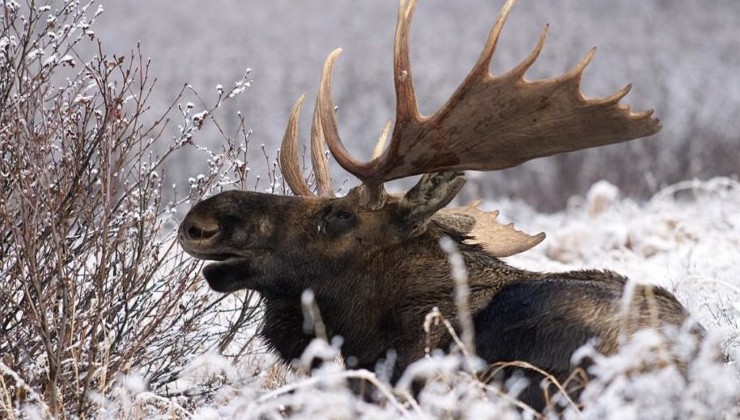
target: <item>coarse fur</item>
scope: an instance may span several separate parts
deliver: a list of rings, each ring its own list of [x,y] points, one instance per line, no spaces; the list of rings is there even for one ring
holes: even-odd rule
[[[637,285],[630,304],[624,308],[625,278],[609,271],[578,271],[562,273],[537,273],[512,267],[486,251],[481,245],[467,243],[465,233],[432,218],[421,228],[408,229],[404,221],[404,199],[393,199],[381,209],[368,212],[356,206],[354,194],[339,198],[283,197],[251,192],[229,191],[196,204],[181,225],[180,240],[186,250],[197,257],[220,261],[205,267],[204,274],[213,290],[227,292],[243,288],[259,291],[265,301],[265,322],[260,334],[286,363],[299,358],[315,334],[306,327],[301,297],[305,290],[312,290],[328,337],[340,336],[343,340],[341,352],[353,367],[374,370],[392,349],[396,356],[392,379],[396,380],[406,367],[424,356],[427,345],[449,351],[453,339],[444,327],[437,326],[427,335],[423,328],[425,317],[435,308],[458,327],[454,285],[447,253],[439,246],[443,236],[454,240],[467,270],[470,293],[468,303],[475,328],[476,354],[491,365],[501,362],[525,361],[551,374],[560,381],[565,381],[577,366],[570,364],[573,351],[591,341],[599,351],[608,354],[617,351],[620,336],[628,336],[640,328],[680,325],[688,318],[684,307],[668,292],[660,287]],[[543,409],[545,402],[539,383],[541,376],[527,371],[532,383],[520,397],[534,408]],[[503,378],[514,374],[514,369],[504,369]]]

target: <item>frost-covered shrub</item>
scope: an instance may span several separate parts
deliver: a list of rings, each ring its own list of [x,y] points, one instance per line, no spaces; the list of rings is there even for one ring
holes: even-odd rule
[[[686,330],[674,331],[669,340],[654,331],[641,331],[622,347],[618,354],[607,357],[593,353],[592,349],[584,348],[575,357],[590,356],[596,361],[590,370],[595,377],[587,386],[582,396],[583,409],[578,411],[571,410],[566,417],[575,418],[602,419],[643,418],[658,419],[697,418],[720,418],[737,414],[740,392],[740,385],[736,371],[726,364],[720,350],[720,337],[715,333],[700,341]],[[671,361],[674,356],[687,361],[687,366],[679,366]]]
[[[248,79],[239,82],[230,93],[218,88],[216,104],[199,113],[193,104],[178,106],[183,122],[174,141],[160,138],[167,117],[149,115],[147,100],[152,88],[148,62],[138,50],[124,56],[107,54],[92,28],[103,9],[94,2],[69,1],[46,3],[1,1],[0,68],[0,418],[35,417],[110,417],[134,403],[124,396],[147,392],[156,397],[194,392],[177,381],[187,361],[210,348],[237,358],[249,348],[249,326],[259,313],[252,295],[213,296],[197,277],[199,263],[182,255],[174,240],[178,205],[229,184],[245,184],[248,167],[237,158],[247,150],[229,141],[220,154],[197,147],[192,136],[223,100],[245,88]],[[210,173],[193,178],[188,193],[164,201],[165,166],[183,147],[190,147],[210,164]],[[83,43],[94,47],[96,54],[87,59],[76,52]],[[183,92],[173,103],[184,100]],[[239,131],[246,141],[247,130]]]
[[[324,364],[309,375],[294,374],[287,383],[276,389],[266,389],[258,382],[232,377],[234,387],[215,403],[198,407],[193,413],[176,413],[175,417],[191,417],[197,419],[311,419],[315,418],[438,419],[631,419],[736,418],[739,413],[740,384],[737,371],[719,354],[721,336],[711,332],[707,339],[700,341],[686,329],[670,332],[670,340],[652,331],[642,331],[625,343],[618,353],[608,356],[598,354],[588,344],[578,351],[574,358],[589,357],[593,362],[589,370],[593,377],[587,384],[580,400],[574,401],[551,393],[551,410],[540,414],[515,399],[526,383],[526,379],[514,377],[504,383],[486,383],[482,370],[471,370],[470,366],[477,366],[471,356],[455,351],[449,354],[434,351],[410,366],[395,386],[391,385],[379,375],[365,370],[348,370],[338,359],[340,340],[330,344],[321,339],[313,340],[298,365],[308,360],[322,359]],[[364,381],[365,387],[374,390],[370,394],[358,395],[356,381]],[[216,361],[207,364],[214,373],[222,372],[223,364]],[[680,357],[686,364],[676,364],[670,357]],[[535,367],[520,363],[520,367],[531,370]]]

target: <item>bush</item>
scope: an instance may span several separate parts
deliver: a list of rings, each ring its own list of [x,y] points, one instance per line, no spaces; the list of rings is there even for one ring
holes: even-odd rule
[[[229,93],[219,88],[216,104],[197,114],[193,103],[178,107],[183,121],[177,138],[170,142],[160,138],[174,105],[163,116],[152,118],[146,102],[154,85],[148,73],[149,64],[138,49],[126,56],[106,55],[92,28],[102,9],[89,2],[66,1],[57,8],[4,0],[0,43],[0,236],[0,418],[13,418],[31,414],[59,417],[89,417],[121,408],[107,402],[120,383],[141,376],[154,393],[167,396],[190,395],[201,391],[176,382],[189,360],[211,348],[237,360],[249,350],[252,327],[258,316],[257,303],[251,294],[212,296],[197,275],[199,264],[176,249],[176,207],[226,185],[246,183],[247,166],[236,158],[247,150],[229,139],[221,154],[197,147],[191,136],[223,101],[247,88],[246,78]],[[186,147],[209,159],[210,173],[192,178],[190,191],[179,199],[175,190],[172,201],[163,201],[164,166]],[[75,52],[84,42],[97,48],[97,55],[86,60]],[[173,104],[183,100],[189,90],[184,88]],[[246,141],[248,133],[241,129],[241,138]]]

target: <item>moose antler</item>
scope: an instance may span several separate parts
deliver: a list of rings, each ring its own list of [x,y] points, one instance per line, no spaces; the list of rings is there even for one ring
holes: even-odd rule
[[[301,96],[296,102],[291,112],[281,146],[280,159],[281,170],[288,185],[294,194],[304,196],[314,195],[312,191],[302,174],[298,160],[298,145],[297,124],[304,96]],[[334,196],[328,164],[323,148],[325,142],[320,119],[318,113],[318,102],[314,109],[311,133],[311,157],[316,186],[320,196]]]
[[[317,102],[319,118],[331,153],[342,167],[370,186],[378,186],[387,181],[418,174],[449,170],[496,170],[512,167],[534,158],[621,142],[654,134],[661,129],[658,119],[652,118],[652,110],[636,114],[619,102],[630,90],[629,84],[611,96],[600,99],[586,99],[580,91],[580,82],[584,71],[596,52],[593,48],[570,72],[547,80],[528,81],[523,77],[542,50],[547,33],[546,25],[536,46],[528,57],[508,73],[494,78],[489,72],[490,62],[503,26],[516,0],[507,1],[489,35],[488,40],[476,64],[445,105],[431,117],[422,116],[417,109],[408,49],[409,30],[416,0],[401,1],[396,29],[394,56],[394,73],[397,107],[395,124],[389,145],[384,152],[369,162],[360,162],[351,157],[339,137],[331,94],[331,73],[340,49],[331,53],[326,61]]]
[[[519,230],[511,223],[505,225],[498,222],[497,218],[499,214],[498,210],[489,212],[480,210],[480,199],[466,206],[441,210],[433,217],[440,222],[457,230],[468,237],[465,242],[471,244],[480,244],[489,254],[499,257],[508,257],[529,250],[544,240],[546,235],[543,231],[535,235],[529,235]]]

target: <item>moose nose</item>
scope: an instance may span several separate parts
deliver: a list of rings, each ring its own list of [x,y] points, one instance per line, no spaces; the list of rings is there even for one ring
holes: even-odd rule
[[[185,220],[180,228],[179,236],[181,241],[196,242],[202,242],[213,238],[218,234],[219,230],[218,223],[213,220],[199,220],[196,218],[189,218]]]

